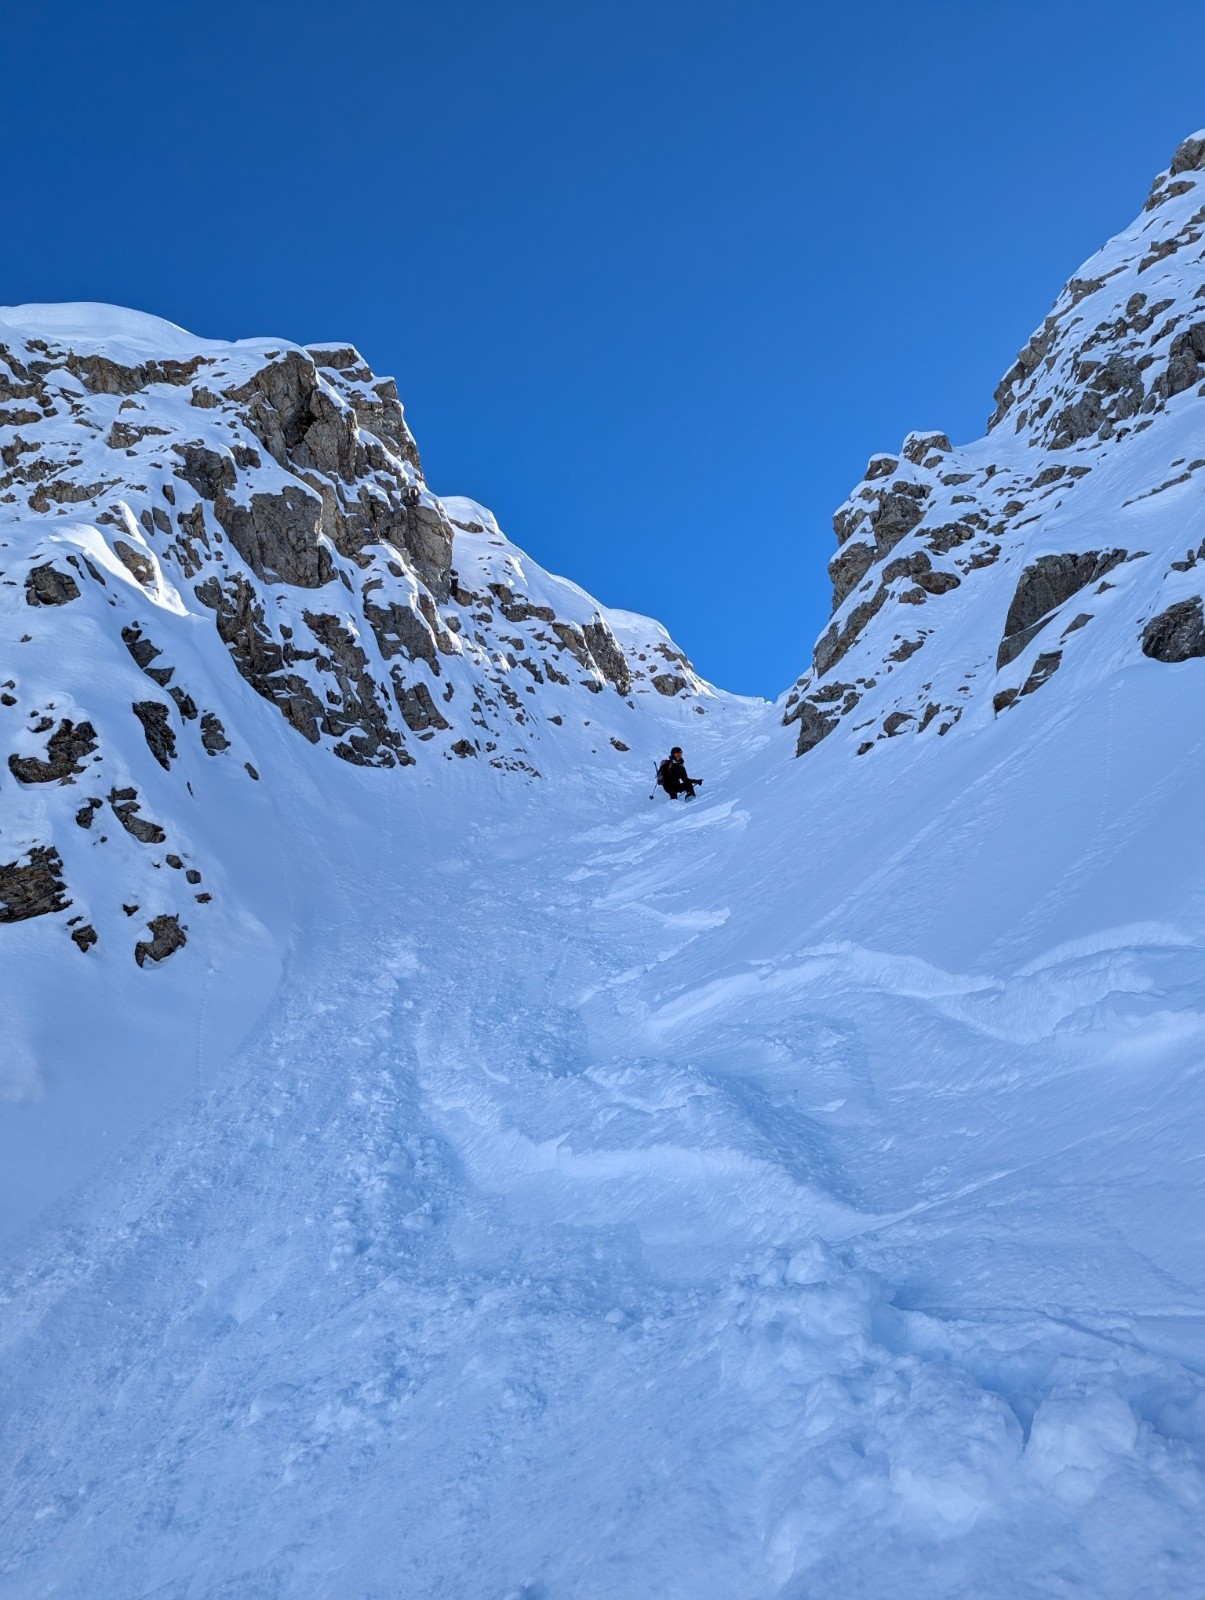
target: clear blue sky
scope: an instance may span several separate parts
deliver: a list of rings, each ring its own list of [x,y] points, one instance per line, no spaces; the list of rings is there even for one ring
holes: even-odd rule
[[[908,0],[845,4],[654,0],[587,5],[568,0],[367,0],[363,3],[60,0],[4,10],[0,301],[98,299],[146,308],[206,335],[349,339],[399,383],[433,488],[490,503],[517,542],[609,603],[657,614],[708,676],[730,689],[777,695],[803,666],[827,614],[831,516],[875,450],[895,448],[910,427],[945,427],[956,441],[980,434],[997,380],[1072,270],[1139,210],[1152,175],[1205,116],[1199,77],[1205,8],[1175,0]]]

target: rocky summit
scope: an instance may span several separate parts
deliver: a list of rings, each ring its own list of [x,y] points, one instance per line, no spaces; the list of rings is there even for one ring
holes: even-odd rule
[[[942,431],[913,432],[896,454],[874,455],[863,479],[833,517],[838,548],[830,563],[834,613],[784,708],[802,755],[839,730],[861,756],[893,736],[937,738],[1007,713],[1024,717],[1026,702],[1058,674],[1073,699],[1092,637],[1112,661],[1176,662],[1205,654],[1205,533],[1198,510],[1205,472],[1199,410],[1205,383],[1205,137],[1181,143],[1168,169],[1156,178],[1139,218],[1076,271],[1000,383],[985,438],[956,448]]]

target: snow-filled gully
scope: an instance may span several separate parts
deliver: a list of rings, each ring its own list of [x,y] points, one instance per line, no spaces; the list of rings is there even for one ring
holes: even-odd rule
[[[230,1068],[64,1208],[54,1245],[5,1287],[8,1494],[5,1595],[655,1596],[1194,1595],[1205,1567],[1201,1275],[1194,1240],[1161,1235],[1163,1206],[1196,1164],[1185,1109],[1200,1102],[1201,949],[1169,926],[1142,921],[1008,952],[1009,971],[981,959],[992,930],[966,923],[963,971],[917,932],[944,870],[939,854],[903,894],[900,865],[933,831],[918,823],[859,869],[823,838],[823,793],[773,760],[747,710],[716,729],[707,799],[676,810],[609,782],[588,794],[517,788],[486,813],[418,786],[391,827],[397,861],[346,860],[317,895],[294,875],[295,933],[279,995]],[[1013,794],[973,780],[961,789],[963,838],[999,830],[1044,757],[1012,764]],[[777,875],[767,870],[787,807],[807,835]],[[302,801],[284,801],[280,826],[304,834]],[[1071,875],[1089,884],[1098,837]]]

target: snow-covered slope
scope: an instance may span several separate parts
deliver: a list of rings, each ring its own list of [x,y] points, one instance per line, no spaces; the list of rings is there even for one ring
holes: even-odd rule
[[[0,1070],[0,1094],[28,1108],[0,1133],[0,1230],[12,1226],[96,1159],[98,1119],[118,1141],[232,1045],[269,998],[294,931],[287,873],[300,855],[324,882],[322,835],[345,826],[343,767],[363,767],[395,801],[439,764],[477,767],[483,798],[494,779],[589,783],[610,763],[646,783],[652,754],[720,702],[656,622],[601,607],[574,584],[548,574],[508,541],[484,507],[429,491],[391,379],[378,379],[350,347],[204,341],[156,317],[87,303],[0,310],[0,922],[6,975],[16,995]],[[302,785],[321,795],[323,811],[297,836],[281,823],[282,797]],[[47,1164],[32,1132],[42,1119],[60,1158]],[[390,814],[373,850],[403,849]],[[94,1057],[84,1041],[120,1037],[118,1053]]]
[[[6,927],[5,1014],[22,1045],[0,1127],[14,1221],[0,1283],[1,1594],[7,1597],[388,1597],[859,1600],[1197,1600],[1205,1581],[1205,838],[1200,827],[1202,661],[1180,623],[1149,624],[1193,596],[1197,474],[1124,505],[1191,464],[1196,389],[1161,394],[1157,324],[1138,413],[1119,418],[1105,385],[1093,434],[1054,449],[1058,414],[1085,399],[1084,346],[1098,319],[1083,297],[1002,398],[1003,419],[966,453],[918,442],[871,481],[931,489],[896,545],[925,601],[906,602],[886,548],[856,575],[832,640],[882,585],[885,598],[790,702],[809,754],[798,762],[778,708],[688,688],[673,697],[533,683],[532,706],[563,696],[529,776],[476,759],[440,759],[451,733],[417,745],[415,767],[355,765],[308,741],[219,657],[187,682],[230,730],[232,752],[159,771],[209,797],[185,843],[217,887],[182,950],[139,968],[116,936],[79,955],[58,912]],[[82,660],[114,660],[109,616],[71,636],[84,595],[53,612],[72,689],[112,708],[113,748],[134,753],[125,687],[90,686]],[[542,579],[474,507],[441,502],[493,568],[472,579],[514,610]],[[635,727],[651,749],[677,738],[706,785],[693,807],[648,801]],[[939,497],[963,491],[990,521],[959,544],[958,589],[934,583]],[[1186,309],[1205,278],[1193,249],[1161,250],[1142,291]],[[1192,200],[1193,140],[1139,227]],[[645,622],[604,614],[629,662],[662,642]],[[941,706],[919,737],[882,737],[893,712],[916,711],[922,691]],[[534,598],[584,626],[592,603],[559,586]],[[147,790],[146,814],[190,817],[177,790]],[[1137,275],[1133,229],[1103,253]],[[1001,473],[1029,510],[994,509]],[[898,503],[871,525],[886,544],[902,514]],[[902,618],[932,630],[906,657]],[[974,482],[941,483],[974,455]],[[49,807],[39,824],[75,837]]]

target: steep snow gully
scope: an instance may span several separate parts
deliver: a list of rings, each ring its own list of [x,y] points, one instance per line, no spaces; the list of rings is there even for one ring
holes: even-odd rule
[[[1002,721],[961,745],[893,744],[892,761],[868,765],[854,805],[836,747],[787,763],[767,709],[733,702],[709,719],[691,754],[710,782],[693,808],[647,801],[628,778],[518,790],[500,777],[488,804],[459,767],[387,796],[382,774],[351,773],[323,894],[301,858],[289,867],[294,928],[278,993],[230,1066],[127,1146],[47,1224],[5,1290],[6,1595],[1199,1595],[1205,1564],[1205,1397],[1201,1234],[1202,846],[1190,796],[1205,744],[1190,702],[1151,699],[1155,666],[1115,680],[1019,752]],[[283,798],[281,825],[296,838],[318,825],[317,796]],[[1083,806],[1068,805],[1068,779],[1089,764],[1103,780]],[[389,845],[369,865],[362,835],[378,830]]]
[[[0,757],[0,1598],[20,1600],[1199,1600],[1205,1589],[1205,841],[1200,824],[1205,647],[1205,514],[1198,440],[1205,395],[1205,135],[1185,141],[1136,222],[1079,271],[1004,381],[988,437],[961,447],[928,432],[879,457],[836,518],[835,614],[801,679],[776,707],[715,692],[656,624],[600,605],[527,559],[476,504],[429,488],[395,390],[348,347],[209,342],[113,307],[27,307],[0,314]],[[647,798],[652,759],[679,742],[706,783],[695,804]]]

